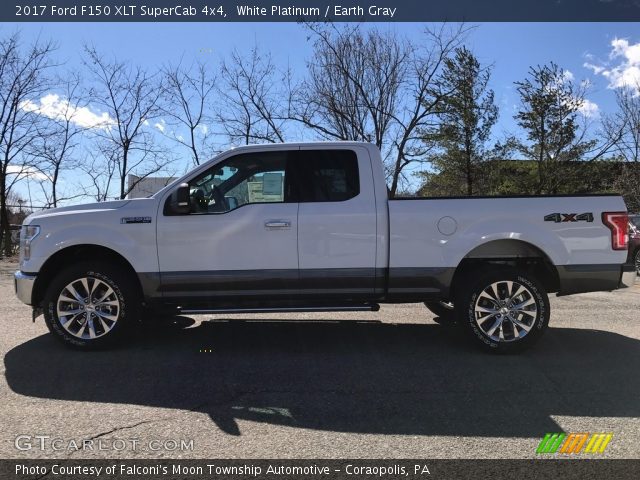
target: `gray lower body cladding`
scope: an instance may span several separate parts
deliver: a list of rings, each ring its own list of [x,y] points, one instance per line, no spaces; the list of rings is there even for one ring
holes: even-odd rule
[[[147,273],[139,274],[145,297],[151,301],[185,304],[233,304],[238,301],[254,301],[259,303],[360,302],[415,302],[448,298],[450,287],[456,268],[420,268],[369,269],[365,268],[325,269],[309,269],[214,271]],[[620,288],[624,267],[614,264],[556,266],[560,283],[559,295],[593,291],[606,291]]]
[[[557,295],[564,295],[596,291],[609,291],[630,285],[623,284],[625,278],[629,277],[628,272],[632,270],[633,265],[605,264],[581,264],[579,265],[572,265],[556,266],[560,283],[560,289]]]
[[[424,298],[438,298],[446,296],[455,268],[414,268],[378,269],[354,268],[344,269],[259,270],[178,272],[152,273],[138,274],[147,299],[160,299],[183,302],[200,302],[205,299],[215,303],[217,299],[228,301],[235,298],[262,300],[278,300],[293,299],[302,301],[313,300],[331,301],[340,300],[359,302],[386,299],[390,301],[419,301]]]

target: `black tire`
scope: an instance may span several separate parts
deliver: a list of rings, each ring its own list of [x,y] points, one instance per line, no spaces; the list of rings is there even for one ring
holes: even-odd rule
[[[474,339],[476,344],[489,351],[499,353],[514,353],[530,347],[538,340],[547,328],[550,316],[550,308],[548,296],[542,284],[531,274],[507,268],[497,268],[475,278],[464,278],[455,300],[457,323]],[[494,290],[493,286],[498,289],[498,298],[493,294]],[[509,285],[512,291],[508,292]],[[489,313],[495,310],[495,314]]]
[[[136,284],[127,272],[117,265],[98,262],[84,262],[66,268],[54,277],[45,293],[43,305],[45,321],[51,333],[66,345],[73,348],[85,350],[98,349],[113,345],[123,337],[129,326],[138,319],[140,312],[140,301]],[[86,299],[88,292],[93,299],[83,305],[81,301],[75,301],[78,297],[70,293],[69,284],[81,298]],[[62,311],[76,312],[82,309],[82,313],[72,314],[66,316],[57,314],[59,305]],[[82,282],[83,278],[87,279],[87,284],[92,293],[87,291]],[[103,300],[104,304],[98,302],[103,295],[107,295]],[[66,298],[74,300],[73,302],[63,300]],[[86,318],[90,315],[91,319]]]
[[[436,316],[433,320],[437,323],[443,325],[449,325],[455,323],[455,315],[453,305],[449,302],[437,301],[432,302],[424,302],[424,305]]]
[[[640,275],[640,248],[639,248],[637,249],[636,249],[633,259],[635,266],[637,275]]]

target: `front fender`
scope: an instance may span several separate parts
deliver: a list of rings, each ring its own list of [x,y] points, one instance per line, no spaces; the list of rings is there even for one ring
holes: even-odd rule
[[[58,252],[67,248],[82,245],[93,245],[110,249],[121,255],[132,265],[136,272],[158,272],[158,265],[155,222],[145,223],[122,223],[122,218],[139,217],[139,213],[120,210],[116,211],[87,214],[75,214],[53,221],[41,223],[41,234],[32,242],[32,254],[30,260],[21,262],[20,269],[24,272],[37,273],[48,259]]]

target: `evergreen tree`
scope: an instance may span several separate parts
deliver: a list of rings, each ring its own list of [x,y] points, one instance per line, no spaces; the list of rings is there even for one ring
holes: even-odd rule
[[[439,153],[432,158],[432,164],[442,178],[448,178],[451,184],[452,193],[471,195],[478,193],[477,183],[481,173],[480,165],[487,157],[487,142],[498,117],[498,108],[494,103],[494,91],[488,88],[491,72],[490,67],[482,67],[473,53],[465,47],[457,48],[452,57],[446,59],[441,78],[442,88],[447,92],[439,116],[440,124],[435,133],[429,136],[428,140],[435,142]]]
[[[582,160],[587,152],[593,149],[595,142],[584,140],[585,132],[580,127],[578,120],[579,111],[584,104],[584,87],[574,85],[571,74],[554,63],[547,65],[530,68],[528,79],[515,83],[521,102],[520,109],[514,117],[519,125],[526,133],[526,141],[516,140],[514,146],[524,159],[537,161],[537,184],[535,190],[536,194],[555,194],[563,183],[563,173],[566,162]]]

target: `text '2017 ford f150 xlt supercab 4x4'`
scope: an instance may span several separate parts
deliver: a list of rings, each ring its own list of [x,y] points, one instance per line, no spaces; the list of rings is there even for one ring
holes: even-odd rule
[[[389,199],[380,153],[374,146],[357,141],[249,146],[227,151],[148,198],[58,208],[30,215],[21,230],[20,270],[15,275],[17,297],[34,308],[34,318],[42,309],[49,331],[69,345],[84,348],[102,345],[122,336],[128,325],[145,315],[285,311],[377,310],[379,303],[424,302],[434,312],[459,324],[482,346],[495,351],[517,350],[534,342],[548,326],[550,310],[547,292],[567,294],[620,288],[633,282],[633,265],[627,265],[627,211],[620,196],[452,198]]]

